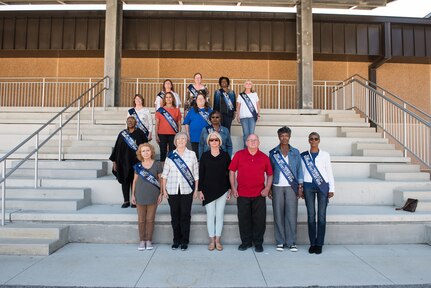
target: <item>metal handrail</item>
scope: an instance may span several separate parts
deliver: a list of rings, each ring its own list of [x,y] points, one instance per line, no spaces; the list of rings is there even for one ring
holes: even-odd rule
[[[365,115],[366,121],[371,120],[382,130],[384,134],[388,134],[395,141],[403,147],[404,152],[404,156],[407,156],[407,152],[413,156],[428,169],[431,169],[431,128],[430,115],[416,107],[403,100],[399,97],[379,87],[375,87],[374,83],[370,84],[371,82],[359,75],[354,76],[342,82],[334,90],[334,95],[338,95],[341,92],[343,103],[345,103],[352,100],[351,107],[342,107],[345,108],[355,108]],[[364,89],[363,98],[355,93],[358,89],[353,85],[356,83]],[[408,137],[409,131],[413,137]],[[348,96],[345,95],[350,93],[350,100]],[[375,96],[372,101],[371,96]],[[372,109],[375,113],[371,113]]]
[[[5,206],[6,184],[6,179],[11,175],[23,164],[35,154],[35,189],[38,185],[38,153],[41,147],[42,147],[55,135],[60,131],[59,146],[59,161],[61,160],[62,140],[62,129],[78,114],[77,136],[79,141],[80,119],[80,112],[89,104],[94,103],[94,99],[108,89],[108,76],[105,77],[92,85],[77,98],[59,112],[37,130],[3,156],[0,159],[0,163],[2,163],[2,178],[0,179],[0,183],[2,186],[2,201],[1,205],[2,211],[2,219],[1,226],[5,225]],[[18,150],[33,139],[36,136],[36,143],[35,148],[16,165],[7,172],[6,171],[6,160]],[[39,134],[49,125],[53,123],[58,117],[60,121],[60,125],[43,141],[39,144]],[[89,98],[81,107],[81,99],[86,95],[94,90],[103,81],[105,85],[98,93],[93,93],[91,98]],[[63,122],[63,115],[67,110],[75,105],[77,103],[78,110],[71,115],[67,120]],[[94,105],[92,106],[92,121],[94,124]]]

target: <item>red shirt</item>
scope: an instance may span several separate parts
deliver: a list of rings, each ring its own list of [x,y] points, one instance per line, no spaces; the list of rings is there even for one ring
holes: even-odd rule
[[[267,176],[273,175],[273,172],[269,157],[259,150],[255,155],[251,155],[247,148],[234,153],[235,154],[229,166],[229,170],[235,172],[237,171],[237,181],[238,185],[237,190],[240,197],[256,197],[261,195],[261,191],[265,188],[265,172]]]
[[[166,119],[161,113],[157,112],[155,114],[155,118],[159,120],[159,125],[157,133],[160,134],[175,135],[176,133],[175,132],[169,123]],[[177,124],[178,126],[178,123],[181,119],[181,113],[179,108],[171,107],[173,108],[164,107],[167,112],[172,116]],[[177,128],[179,128],[179,130],[181,130],[181,126]]]

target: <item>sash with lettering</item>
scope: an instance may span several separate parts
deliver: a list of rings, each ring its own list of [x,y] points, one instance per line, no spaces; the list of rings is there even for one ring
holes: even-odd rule
[[[212,125],[208,125],[210,126],[206,126],[205,128],[208,134],[210,134],[212,132],[216,131]]]
[[[188,183],[192,190],[193,192],[195,188],[195,180],[192,173],[187,165],[184,161],[176,152],[172,151],[168,154],[168,156],[167,157],[172,160],[182,175]]]
[[[292,188],[295,193],[298,193],[298,182],[293,173],[289,165],[285,160],[282,154],[278,148],[276,147],[269,152],[270,156],[274,161],[284,176],[288,181]]]
[[[193,96],[195,100],[196,98],[197,97],[199,93],[193,85],[194,84],[190,84],[188,87],[188,89],[191,93]]]
[[[199,112],[198,112],[201,117],[210,125],[211,125],[211,121],[209,119],[209,113],[207,111],[203,111],[199,109]]]
[[[158,112],[165,118],[170,125],[176,134],[177,133],[179,132],[178,126],[175,120],[172,116],[167,110],[162,107],[161,107],[156,111]]]
[[[139,150],[138,149],[138,147],[135,142],[135,141],[130,135],[126,129],[122,131],[121,134],[125,142],[129,147],[135,151]]]
[[[301,152],[301,157],[303,160],[308,171],[312,178],[312,180],[318,187],[321,192],[322,192],[326,197],[329,191],[329,185],[325,180],[313,162],[312,158],[309,152],[310,151],[306,151],[302,153]]]
[[[251,113],[252,114],[255,121],[257,121],[258,117],[257,111],[256,110],[252,102],[246,93],[240,93],[241,98],[242,97]]]
[[[130,115],[135,117],[137,121],[136,128],[141,129],[139,130],[143,131],[147,138],[148,138],[149,134],[149,131],[147,127],[143,124],[136,111],[134,108],[132,108],[128,110],[129,115]]]
[[[160,91],[157,95],[158,98],[159,96],[162,100],[165,94],[165,92],[164,91]]]
[[[145,181],[146,181],[155,186],[155,187],[160,189],[160,184],[159,182],[153,174],[145,168],[143,167],[141,163],[136,163],[133,167],[135,172]]]
[[[225,102],[227,106],[230,111],[234,111],[234,107],[232,102],[228,94],[229,93],[226,93],[223,89],[219,89],[219,90],[222,94],[225,97],[223,97]]]

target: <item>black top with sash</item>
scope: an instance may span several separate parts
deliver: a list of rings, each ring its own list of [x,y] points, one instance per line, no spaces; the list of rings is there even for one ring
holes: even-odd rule
[[[269,152],[270,156],[278,167],[284,176],[288,181],[292,188],[295,193],[298,193],[298,188],[299,184],[292,171],[289,165],[285,160],[282,154],[278,148],[276,147]]]
[[[251,100],[246,93],[242,92],[244,93],[240,93],[240,95],[243,99],[245,101],[246,105],[251,113],[255,121],[257,121],[258,117],[258,114]]]
[[[309,173],[312,179],[313,183],[315,183],[319,189],[320,193],[321,191],[326,197],[329,191],[329,183],[327,183],[315,165],[315,164],[309,152],[310,151],[303,151],[305,152],[301,153],[301,158],[303,159],[305,166]]]
[[[168,154],[168,156],[167,157],[172,160],[178,169],[189,185],[193,192],[195,189],[195,180],[192,173],[190,169],[181,157],[176,152],[172,151]]]
[[[227,92],[224,91],[224,89],[219,89],[219,90],[222,95],[221,99],[222,97],[224,100],[225,105],[226,103],[226,107],[227,107],[229,112],[233,112],[235,109],[234,105],[231,100]]]

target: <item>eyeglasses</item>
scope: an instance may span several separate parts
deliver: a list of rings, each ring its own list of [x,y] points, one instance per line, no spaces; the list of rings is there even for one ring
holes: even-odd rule
[[[217,119],[221,117],[218,116],[211,116],[211,118]]]
[[[213,139],[209,139],[209,142],[215,142],[213,141],[219,142],[219,139],[215,138],[211,138]]]
[[[259,140],[257,139],[247,139],[247,141],[252,142],[256,142]]]
[[[309,141],[319,141],[319,138],[315,137],[311,137],[313,138],[309,138]]]

